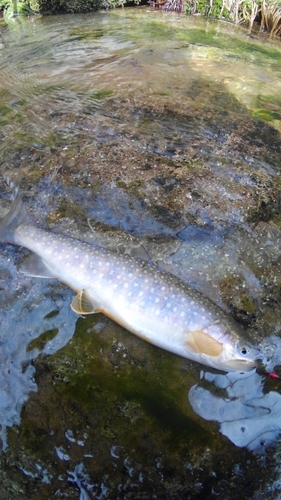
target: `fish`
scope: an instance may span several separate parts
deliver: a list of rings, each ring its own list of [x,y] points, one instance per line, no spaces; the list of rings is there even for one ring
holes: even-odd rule
[[[21,198],[18,188],[15,188],[9,209],[0,221],[0,241],[27,248],[32,252],[18,271],[25,275],[44,278],[56,278],[75,291],[76,295],[70,306],[75,313],[82,315],[101,313],[142,339],[158,347],[185,358],[222,371],[246,371],[254,369],[259,355],[259,349],[245,340],[236,323],[213,302],[172,274],[158,269],[155,265],[133,258],[128,255],[120,255],[109,249],[39,227],[33,222]]]

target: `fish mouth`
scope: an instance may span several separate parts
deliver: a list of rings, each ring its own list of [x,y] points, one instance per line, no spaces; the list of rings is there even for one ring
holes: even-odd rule
[[[231,359],[227,361],[227,366],[232,369],[234,370],[241,371],[239,370],[245,371],[249,371],[253,369],[257,366],[257,360],[237,359]]]

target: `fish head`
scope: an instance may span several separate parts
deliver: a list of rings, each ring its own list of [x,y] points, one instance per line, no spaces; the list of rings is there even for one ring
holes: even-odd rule
[[[257,364],[257,360],[261,358],[261,352],[259,348],[246,341],[244,341],[237,328],[231,324],[216,321],[202,330],[190,332],[188,339],[188,347],[198,354],[201,363],[226,372],[235,371],[249,371],[255,368]]]
[[[226,342],[223,346],[221,356],[221,360],[225,367],[225,371],[249,371],[253,369],[257,366],[257,361],[260,357],[260,349],[246,341],[242,340],[238,340],[237,342]]]

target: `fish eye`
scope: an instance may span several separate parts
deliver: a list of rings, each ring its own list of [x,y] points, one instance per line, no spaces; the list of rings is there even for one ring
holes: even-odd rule
[[[245,356],[250,353],[250,345],[248,345],[248,344],[244,342],[245,343],[238,343],[238,346],[237,346],[240,353],[241,354],[244,356]]]

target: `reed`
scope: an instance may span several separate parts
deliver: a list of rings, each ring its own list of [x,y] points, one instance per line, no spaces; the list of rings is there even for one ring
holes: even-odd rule
[[[260,30],[268,32],[272,36],[281,36],[281,0],[186,0],[186,12],[189,14],[194,14],[198,13],[209,16],[228,19],[236,24],[246,22],[249,28],[248,32],[251,33],[254,23],[260,23]],[[218,1],[220,7],[218,9]]]
[[[243,1],[241,5],[242,7],[242,21],[244,21],[248,23],[249,28],[248,33],[250,34],[252,30],[253,24],[258,15],[261,10],[260,0],[250,0],[248,1]]]
[[[275,0],[273,1],[269,0],[262,0],[261,5],[261,31],[267,31],[273,36],[281,36],[281,0]]]

